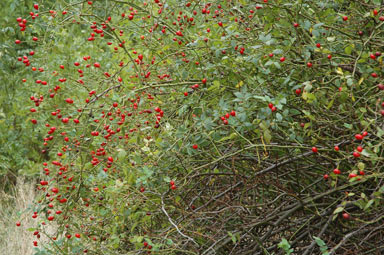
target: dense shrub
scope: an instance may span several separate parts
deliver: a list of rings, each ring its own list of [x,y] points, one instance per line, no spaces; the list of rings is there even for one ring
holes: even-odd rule
[[[36,49],[18,60],[27,72],[16,84],[30,102],[29,129],[33,131],[32,139],[41,137],[42,174],[37,187],[41,195],[30,213],[36,220],[36,229],[31,229],[37,236],[46,234],[45,225],[57,226],[57,230],[50,243],[35,243],[37,254],[142,254],[150,251],[154,254],[275,254],[291,248],[298,254],[378,254],[382,251],[383,215],[383,114],[383,16],[379,1],[296,1],[280,0],[258,1],[138,1],[98,0],[94,1],[57,1],[54,6],[47,3],[30,7],[31,14],[16,22],[24,30],[16,35],[15,49],[31,44]]]

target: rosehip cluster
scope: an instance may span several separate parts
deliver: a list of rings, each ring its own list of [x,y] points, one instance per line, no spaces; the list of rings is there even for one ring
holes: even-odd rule
[[[236,116],[236,113],[233,109],[230,113],[226,113],[225,115],[220,117],[220,118],[223,122],[224,125],[228,125],[228,121],[227,118],[228,120],[230,116],[234,116],[232,117]]]

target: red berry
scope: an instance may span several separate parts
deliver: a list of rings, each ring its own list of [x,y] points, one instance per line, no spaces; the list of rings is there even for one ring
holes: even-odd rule
[[[70,98],[68,98],[64,100],[66,101],[66,102],[70,104],[73,104],[74,101]]]
[[[236,116],[236,113],[233,109],[230,113],[231,116]]]
[[[342,216],[344,219],[348,220],[350,217],[351,216],[347,213],[343,213]]]
[[[364,137],[360,134],[356,134],[355,137],[357,140],[362,140],[363,138]]]
[[[318,153],[318,151],[317,147],[312,147],[312,152],[314,153]]]
[[[362,152],[363,150],[364,149],[360,146],[358,146],[357,149],[358,152]]]
[[[18,222],[16,222],[16,226],[19,226],[17,227],[21,226],[21,224],[18,220]]]
[[[76,233],[75,236],[76,238],[80,238],[80,234],[78,233]]]
[[[328,176],[330,175],[326,174],[322,177],[326,180],[330,177]]]
[[[360,153],[356,152],[353,152],[353,156],[356,158],[360,157]]]
[[[308,66],[309,68],[313,66],[314,65],[310,62],[308,62],[307,64],[307,68]]]
[[[346,21],[348,20],[348,17],[347,16],[343,16],[343,20]]]
[[[280,62],[284,62],[285,61],[285,57],[281,57],[280,60]]]
[[[197,148],[198,150],[198,146],[199,145],[195,144],[191,147],[196,150]]]
[[[333,170],[333,173],[337,175],[341,174],[341,171],[340,170],[336,168],[336,169]]]
[[[339,151],[339,146],[335,146],[334,149],[335,151]]]

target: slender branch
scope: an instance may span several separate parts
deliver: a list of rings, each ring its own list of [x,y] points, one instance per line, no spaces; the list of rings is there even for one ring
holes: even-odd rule
[[[162,207],[161,208],[163,212],[167,217],[169,222],[173,225],[179,234],[184,237],[191,241],[196,245],[199,246],[199,244],[192,238],[186,235],[182,232],[180,230],[178,227],[173,221],[169,215],[165,208],[164,198],[165,193],[161,198]]]

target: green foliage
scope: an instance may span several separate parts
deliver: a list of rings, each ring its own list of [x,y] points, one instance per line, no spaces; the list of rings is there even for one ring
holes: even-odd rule
[[[1,47],[1,76],[8,80],[1,85],[6,93],[0,95],[0,140],[2,144],[0,162],[2,173],[34,174],[41,171],[38,200],[29,213],[37,212],[36,229],[45,234],[44,222],[57,228],[51,242],[39,244],[36,253],[75,254],[85,250],[92,254],[128,254],[150,252],[157,254],[241,254],[277,252],[280,247],[288,254],[310,248],[312,234],[326,231],[327,240],[315,239],[323,255],[328,249],[325,243],[342,243],[344,233],[365,225],[376,228],[381,219],[383,166],[383,116],[381,103],[383,92],[378,86],[383,76],[383,20],[372,12],[378,3],[368,0],[365,5],[357,1],[214,1],[208,4],[196,1],[132,1],[106,0],[70,1],[39,1],[39,17],[27,14],[33,10],[33,2],[13,1],[9,8],[22,12],[27,21],[25,31],[20,31],[15,17],[6,14],[7,25]],[[348,223],[338,215],[345,210],[352,212]],[[321,229],[333,212],[335,217],[326,230]],[[361,251],[377,245],[372,237]],[[30,63],[23,63],[23,56],[28,56]],[[354,237],[337,248],[354,241]],[[365,134],[359,140],[355,134]],[[358,197],[362,192],[371,194]],[[337,167],[342,173],[333,172]]]
[[[287,241],[284,237],[281,242],[278,245],[279,248],[283,249],[286,255],[290,255],[293,251],[293,247],[292,249],[291,246],[288,241]]]
[[[315,237],[313,237],[316,243],[319,247],[322,255],[329,255],[330,253],[328,252],[328,248],[324,241],[323,240],[319,238],[314,236]]]
[[[1,92],[0,97],[0,145],[0,177],[5,191],[9,188],[8,184],[13,183],[18,174],[29,176],[35,176],[40,172],[35,163],[40,162],[40,158],[38,144],[42,137],[31,129],[28,122],[30,118],[28,115],[30,103],[28,98],[24,96],[30,93],[29,90],[23,87],[20,77],[24,76],[25,78],[32,77],[25,69],[18,65],[16,60],[18,56],[26,55],[31,50],[36,47],[29,43],[15,49],[14,45],[15,37],[20,33],[16,32],[18,28],[13,25],[17,18],[25,15],[29,11],[33,1],[29,0],[5,0],[0,3],[0,11],[2,23],[0,42],[0,75],[1,79],[0,88]]]

